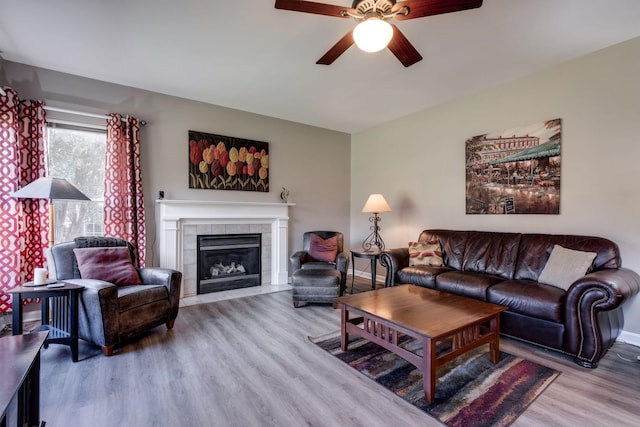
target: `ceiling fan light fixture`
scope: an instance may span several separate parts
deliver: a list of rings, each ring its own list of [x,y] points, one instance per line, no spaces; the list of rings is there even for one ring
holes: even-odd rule
[[[353,32],[353,38],[357,46],[363,51],[372,53],[377,52],[387,47],[393,36],[393,28],[389,23],[376,17],[371,17],[359,23],[355,28]]]

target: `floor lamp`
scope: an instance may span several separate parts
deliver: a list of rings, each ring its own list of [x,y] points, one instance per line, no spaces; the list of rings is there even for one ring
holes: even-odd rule
[[[12,196],[17,198],[40,199],[49,199],[49,246],[54,246],[54,205],[53,200],[57,199],[62,200],[81,200],[88,201],[91,199],[63,178],[42,177],[25,186],[21,189],[13,193]]]
[[[362,212],[374,214],[368,220],[374,224],[370,228],[372,231],[370,235],[364,240],[362,246],[365,251],[369,251],[376,246],[379,251],[384,250],[384,242],[379,233],[380,228],[377,223],[381,220],[378,213],[383,212],[390,212],[391,209],[382,194],[371,194],[367,200],[362,210]]]

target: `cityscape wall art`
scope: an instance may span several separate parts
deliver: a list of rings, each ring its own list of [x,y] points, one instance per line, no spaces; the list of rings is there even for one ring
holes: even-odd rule
[[[553,119],[531,125],[513,128],[471,137],[465,142],[466,202],[466,214],[560,214],[561,162],[561,119]]]

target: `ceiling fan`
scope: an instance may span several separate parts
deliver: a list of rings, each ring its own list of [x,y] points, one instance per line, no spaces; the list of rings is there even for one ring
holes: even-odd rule
[[[351,8],[302,0],[276,0],[274,8],[342,18],[354,18],[359,24],[346,34],[323,56],[315,63],[325,65],[330,65],[354,43],[363,50],[370,52],[378,51],[387,47],[406,68],[423,59],[421,55],[395,25],[388,22],[393,19],[404,20],[477,8],[483,4],[482,0],[354,0]]]

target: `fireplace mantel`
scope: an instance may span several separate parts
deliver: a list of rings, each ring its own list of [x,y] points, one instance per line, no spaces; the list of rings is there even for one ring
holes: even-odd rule
[[[268,277],[263,277],[263,284],[286,284],[288,280],[288,253],[287,249],[288,235],[288,208],[295,204],[277,203],[236,202],[182,200],[156,200],[156,221],[158,233],[159,266],[183,271],[183,296],[191,296],[195,294],[195,264],[190,261],[191,250],[195,250],[192,238],[195,234],[190,230],[227,230],[226,233],[240,232],[248,230],[261,232],[269,238],[262,241],[270,242],[263,252],[266,257],[264,265]]]

